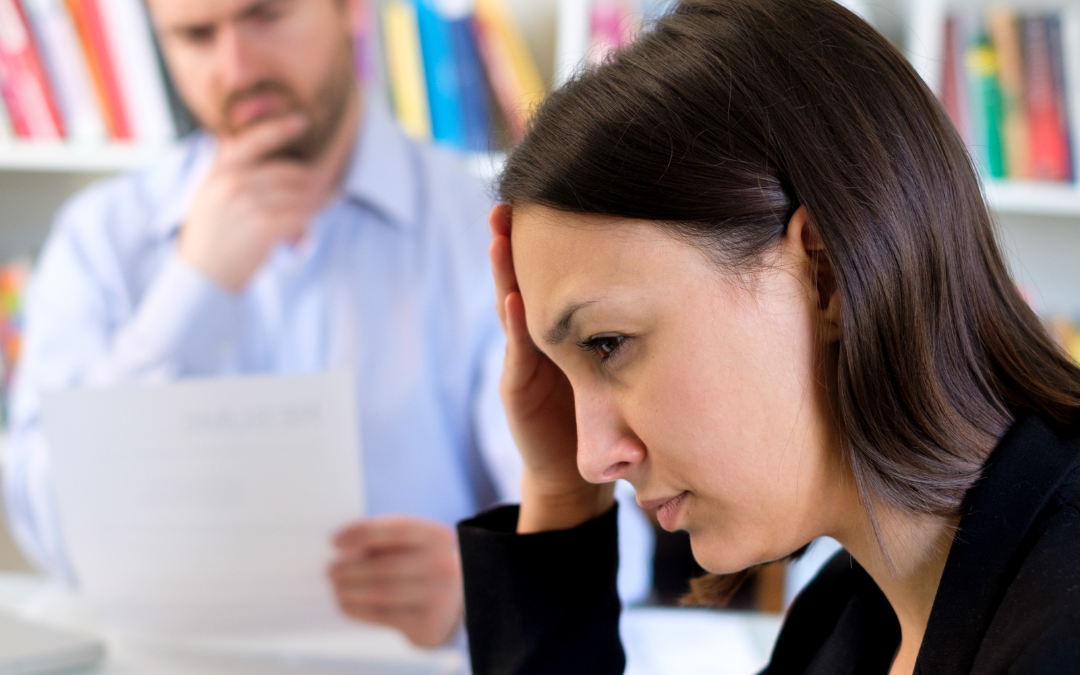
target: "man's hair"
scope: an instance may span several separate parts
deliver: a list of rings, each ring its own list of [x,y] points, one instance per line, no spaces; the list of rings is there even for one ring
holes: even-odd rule
[[[835,270],[842,315],[835,389],[842,450],[872,520],[876,502],[921,514],[956,515],[996,442],[1015,418],[1031,411],[1071,435],[1080,421],[1080,372],[1050,337],[1009,278],[974,168],[961,138],[930,91],[896,49],[867,23],[831,0],[684,0],[628,47],[600,66],[581,72],[540,107],[522,144],[511,155],[499,183],[501,198],[512,203],[532,203],[568,212],[649,220],[704,247],[726,267],[756,266],[781,238],[794,211],[804,205]]]

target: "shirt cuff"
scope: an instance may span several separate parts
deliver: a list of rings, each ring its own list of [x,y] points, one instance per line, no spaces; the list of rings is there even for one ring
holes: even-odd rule
[[[148,379],[211,374],[221,371],[222,365],[234,359],[243,326],[244,307],[242,297],[231,293],[185,261],[174,250],[145,296],[132,323],[117,334],[110,366],[94,380],[130,379]]]

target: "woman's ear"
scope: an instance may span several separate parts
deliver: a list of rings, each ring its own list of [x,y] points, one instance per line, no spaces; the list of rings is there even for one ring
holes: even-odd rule
[[[815,298],[824,337],[829,342],[839,341],[841,330],[840,297],[835,270],[822,241],[809,217],[805,206],[800,206],[790,219],[787,230],[789,238],[795,240],[806,256],[810,280]]]

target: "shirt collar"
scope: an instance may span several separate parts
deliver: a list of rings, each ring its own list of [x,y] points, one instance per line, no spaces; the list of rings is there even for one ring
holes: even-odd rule
[[[399,128],[382,98],[369,92],[365,99],[364,114],[351,162],[342,186],[346,197],[372,208],[397,226],[408,227],[416,223],[420,206],[421,180],[412,143]]]
[[[342,186],[345,197],[372,209],[396,226],[411,227],[418,218],[420,182],[411,143],[398,127],[385,103],[379,96],[369,93],[365,98],[364,111],[351,159]],[[179,172],[185,176],[181,189],[171,191],[153,225],[154,231],[163,238],[172,236],[180,227],[195,193],[209,170],[217,151],[217,142],[211,134],[198,130],[185,145],[176,160]]]

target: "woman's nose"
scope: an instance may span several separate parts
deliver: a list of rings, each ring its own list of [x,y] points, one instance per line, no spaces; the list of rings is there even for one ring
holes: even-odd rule
[[[613,401],[595,393],[580,395],[575,391],[575,401],[578,437],[578,449],[577,458],[579,471],[586,480],[593,483],[602,483],[628,477],[645,459],[645,446],[633,432]]]

